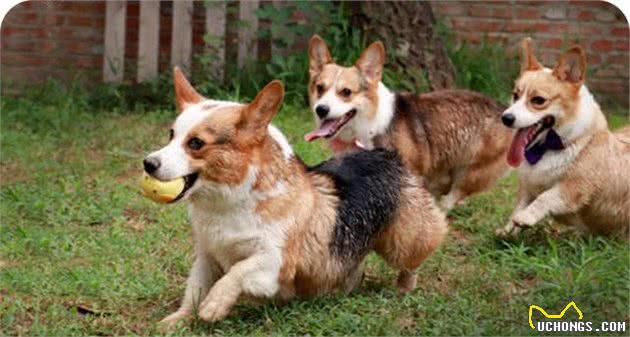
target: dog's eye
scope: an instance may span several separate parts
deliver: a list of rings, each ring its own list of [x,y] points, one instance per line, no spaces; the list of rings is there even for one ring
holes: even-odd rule
[[[174,137],[174,131],[175,130],[171,129],[169,131],[169,141],[171,141]]]
[[[200,150],[205,144],[205,142],[199,138],[195,137],[194,137],[190,139],[187,144],[190,149],[195,150]]]
[[[348,88],[343,88],[340,92],[340,94],[344,97],[349,97],[352,93],[352,91]]]
[[[317,93],[320,95],[323,94],[324,90],[325,90],[324,85],[320,84],[316,86]]]
[[[517,101],[519,98],[519,94],[516,92],[514,92],[513,95],[513,101]]]
[[[540,96],[536,96],[530,99],[531,103],[535,105],[543,105],[546,101],[546,99]]]

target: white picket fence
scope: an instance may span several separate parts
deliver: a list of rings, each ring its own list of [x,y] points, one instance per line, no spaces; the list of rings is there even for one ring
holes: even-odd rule
[[[108,82],[122,82],[124,74],[126,34],[125,30],[127,1],[106,1],[106,10],[103,67],[103,81]],[[136,80],[140,82],[154,78],[158,73],[160,1],[150,0],[140,0],[137,69]],[[192,61],[193,1],[189,0],[173,0],[170,64],[189,69]],[[258,28],[258,20],[255,12],[259,6],[259,0],[246,0],[240,2],[238,19],[247,22],[247,27],[238,30],[238,53],[237,64],[242,67],[247,55],[256,55],[256,32]],[[205,7],[205,33],[222,38],[225,34],[226,18],[226,2],[222,1],[212,3]],[[223,76],[222,71],[225,60],[225,50],[224,39],[219,39],[219,44],[213,46],[217,51],[217,56],[214,60],[219,78]]]

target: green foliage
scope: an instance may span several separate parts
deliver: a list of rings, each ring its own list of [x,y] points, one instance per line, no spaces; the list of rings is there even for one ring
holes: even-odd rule
[[[237,98],[251,98],[267,83],[275,78],[284,82],[286,91],[286,101],[304,104],[307,99],[308,71],[308,56],[306,51],[295,52],[291,51],[298,42],[308,41],[312,35],[319,34],[326,40],[333,55],[339,56],[338,62],[348,63],[353,62],[358,56],[363,46],[360,31],[352,26],[344,3],[336,4],[326,1],[314,2],[304,1],[286,2],[283,7],[276,7],[269,3],[264,3],[256,12],[259,19],[269,21],[269,29],[260,29],[257,33],[258,37],[265,38],[273,37],[271,42],[276,50],[281,52],[274,53],[268,61],[249,60],[243,68],[237,68],[234,60],[228,62],[225,83],[220,83],[216,81],[210,60],[215,56],[212,52],[199,56],[206,69],[195,75],[202,91],[211,95],[229,93]],[[294,20],[291,15],[296,11],[305,14],[307,23]],[[208,41],[214,38],[208,35]]]
[[[453,33],[442,23],[438,22],[436,26],[436,31],[446,42],[447,53],[456,70],[456,80],[458,88],[464,88],[484,93],[499,100],[504,103],[508,103],[513,89],[513,82],[516,78],[520,69],[516,58],[509,58],[506,53],[505,46],[501,44],[487,42],[487,36],[484,36],[481,44],[477,46],[461,43],[456,43],[456,39]]]
[[[165,144],[174,113],[171,109],[124,114],[90,107],[90,94],[75,86],[68,90],[50,83],[43,91],[34,90],[23,98],[2,98],[0,134],[0,303],[0,335],[72,336],[95,335],[159,335],[156,322],[177,308],[193,256],[185,204],[158,205],[141,196],[138,185],[143,155]],[[548,222],[510,242],[496,240],[492,231],[506,222],[513,206],[517,179],[513,173],[492,189],[455,208],[450,215],[450,234],[442,248],[422,265],[418,273],[418,289],[405,297],[398,295],[394,286],[395,272],[376,256],[367,257],[365,283],[350,295],[334,295],[280,305],[241,305],[227,320],[213,325],[197,321],[181,326],[174,335],[535,335],[527,324],[527,309],[532,302],[555,313],[573,299],[584,312],[584,319],[598,323],[603,320],[628,321],[630,285],[628,259],[630,248],[626,241],[595,237],[586,237]],[[296,152],[312,165],[330,156],[320,143],[306,143],[302,136],[314,123],[301,104],[287,103],[273,121],[287,135]]]

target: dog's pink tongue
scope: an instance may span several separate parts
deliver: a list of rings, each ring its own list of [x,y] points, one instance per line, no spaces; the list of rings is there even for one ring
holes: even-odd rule
[[[309,142],[310,142],[319,138],[325,137],[328,136],[334,132],[335,121],[333,120],[325,120],[319,128],[308,133],[304,136],[304,139]]]
[[[524,158],[524,151],[527,144],[529,128],[524,128],[518,130],[514,136],[508,153],[507,160],[508,164],[513,167],[518,167]]]

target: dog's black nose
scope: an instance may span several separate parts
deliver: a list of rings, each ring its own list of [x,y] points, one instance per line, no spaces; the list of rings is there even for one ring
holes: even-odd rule
[[[159,160],[157,158],[153,157],[148,157],[143,160],[144,169],[148,174],[152,174],[153,173],[159,168],[161,164]]]
[[[515,120],[516,119],[514,114],[510,113],[508,113],[502,115],[502,121],[505,126],[510,127],[514,124]]]
[[[330,110],[328,106],[326,105],[317,105],[315,111],[317,115],[320,119],[322,119],[326,117]]]

